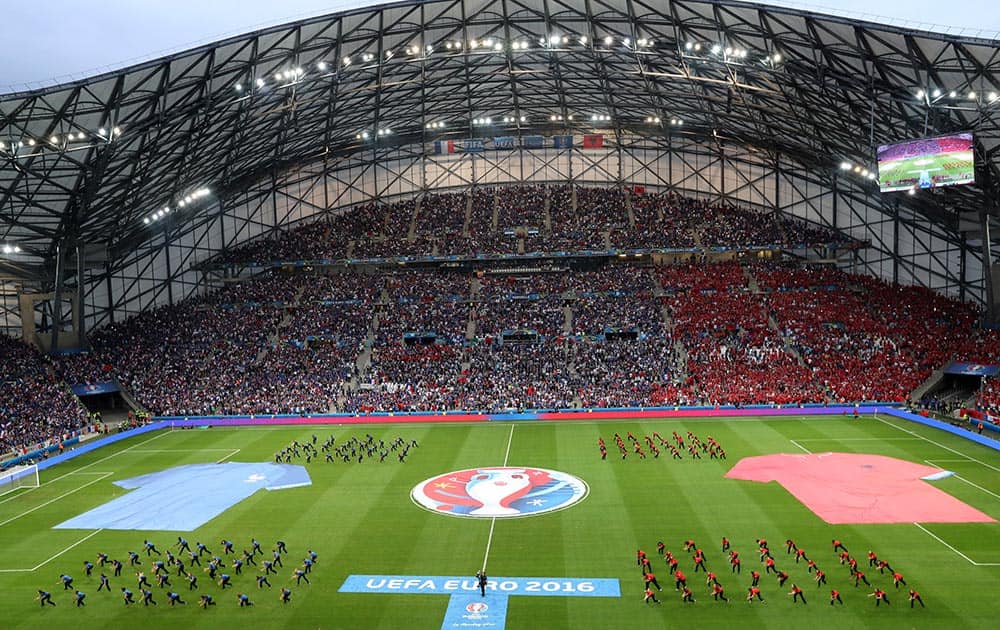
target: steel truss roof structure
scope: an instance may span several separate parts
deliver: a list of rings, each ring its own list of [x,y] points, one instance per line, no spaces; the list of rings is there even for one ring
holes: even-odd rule
[[[869,192],[876,184],[840,167],[845,161],[871,171],[878,144],[955,131],[975,131],[980,147],[980,186],[874,201],[893,215],[932,221],[943,240],[979,257],[975,238],[963,232],[962,213],[995,212],[995,172],[1000,134],[1000,42],[918,32],[793,10],[726,0],[653,2],[648,0],[437,0],[402,2],[354,10],[266,29],[86,80],[0,98],[0,243],[19,246],[21,254],[0,254],[0,272],[51,279],[64,253],[81,244],[105,243],[109,252],[104,274],[111,273],[138,250],[190,237],[230,199],[287,171],[335,159],[375,160],[394,147],[420,151],[431,140],[480,136],[602,132],[619,141],[632,137],[747,148],[813,180]],[[155,213],[169,212],[169,235],[161,229]],[[206,187],[211,196],[191,196]]]

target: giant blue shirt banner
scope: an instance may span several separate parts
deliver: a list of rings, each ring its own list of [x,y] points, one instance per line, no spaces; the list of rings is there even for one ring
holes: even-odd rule
[[[277,490],[310,485],[311,480],[305,468],[297,465],[265,463],[244,463],[231,462],[222,464],[202,464],[184,465],[129,479],[115,481],[114,485],[133,491],[57,525],[55,529],[119,529],[175,531],[192,531],[261,489]]]

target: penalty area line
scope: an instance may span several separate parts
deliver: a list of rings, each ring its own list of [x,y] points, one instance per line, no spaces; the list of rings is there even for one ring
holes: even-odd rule
[[[0,523],[0,527],[18,519],[59,500],[65,497],[75,493],[89,486],[102,481],[115,473],[107,473],[81,486],[62,494],[39,505],[25,511]]]
[[[0,573],[5,573],[34,572],[74,548],[85,542],[103,530],[103,528],[94,531],[77,541],[30,569],[0,569]]]
[[[808,449],[800,444],[795,440],[788,440],[794,445],[803,451],[808,454],[812,454],[812,452]]]
[[[241,449],[233,449],[225,456],[215,462],[216,464],[220,464],[224,462],[228,459],[241,452]]]
[[[1000,472],[1000,468],[995,467],[942,444],[896,424],[896,423],[887,421],[875,416],[875,419],[882,423],[921,439],[938,447],[960,456],[964,457],[971,461],[978,463],[997,472]]]
[[[485,574],[487,565],[495,528],[496,517],[492,518],[482,565],[482,570]],[[508,465],[509,457],[515,425],[512,422],[511,426],[505,453],[503,464],[504,468]]]
[[[975,566],[1000,566],[1000,563],[982,563],[974,561],[968,556],[957,549],[953,546],[918,523],[914,522],[913,524],[959,556]]]

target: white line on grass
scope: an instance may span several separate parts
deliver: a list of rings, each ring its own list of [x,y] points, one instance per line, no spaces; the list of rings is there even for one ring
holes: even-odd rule
[[[875,417],[875,419],[882,423],[914,436],[955,454],[965,457],[969,460],[980,464],[997,472],[1000,472],[1000,468],[991,465],[969,456],[961,452],[944,445],[937,442],[891,422]]]
[[[789,440],[791,443],[803,451],[808,454],[812,454],[811,451],[800,444],[795,440]]]
[[[64,478],[76,474],[81,474],[82,471],[95,465],[122,454],[133,450],[147,443],[170,434],[170,431],[164,431],[149,439],[95,461],[80,468],[45,482],[34,488],[31,488],[26,491],[8,499],[0,500],[0,505],[9,501],[19,498],[40,487],[51,484]]]
[[[46,564],[59,557],[68,551],[88,540],[98,533],[104,530],[102,529],[98,529],[54,555],[32,568],[28,569],[0,569],[0,573],[34,572]]]
[[[228,454],[215,462],[217,464],[223,463],[228,459],[239,453],[242,449],[233,449]]]
[[[482,571],[485,573],[489,556],[496,521],[496,517],[492,517],[491,523],[482,566]],[[515,425],[512,422],[505,454],[503,465],[505,468],[508,464],[509,457]]]
[[[994,497],[1000,500],[1000,495],[997,494],[962,477],[956,474],[954,477]]]
[[[915,441],[921,439],[917,437],[882,438],[842,438],[823,437],[819,438],[796,438],[796,440],[801,442],[812,441],[834,441],[838,442],[855,441],[875,441],[879,442],[890,441]]]
[[[63,498],[79,491],[89,486],[102,481],[114,473],[108,473],[85,484],[47,501],[39,505],[25,511],[15,516],[4,521],[0,522],[0,527],[9,523],[59,500]]]
[[[91,538],[102,531],[104,529],[98,529],[80,540],[67,547],[61,551],[42,562],[31,569],[32,572],[37,570],[60,556]]]
[[[1000,500],[1000,495],[997,494],[975,483],[968,480],[957,474],[954,474],[953,477],[986,493]],[[940,468],[938,464],[947,462],[958,463],[964,463],[972,460],[929,460],[925,459],[924,461],[929,465]]]
[[[233,450],[226,448],[193,448],[191,449],[141,449],[133,451],[135,453],[179,453],[202,452],[227,452]]]
[[[975,561],[927,529],[920,524],[915,522],[914,525],[923,531],[974,566],[1000,566],[1000,563],[981,563]]]

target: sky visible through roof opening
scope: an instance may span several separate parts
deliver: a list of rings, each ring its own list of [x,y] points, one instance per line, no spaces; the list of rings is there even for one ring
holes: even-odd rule
[[[381,4],[371,0],[172,0],[163,3],[146,0],[48,0],[32,2],[9,0],[4,3],[4,44],[0,49],[0,93],[35,88],[83,78],[253,30],[346,9]],[[815,0],[811,2],[777,0],[763,4],[797,8],[911,28],[995,39],[1000,31],[1000,15],[994,0],[887,0],[878,3],[867,0]]]

